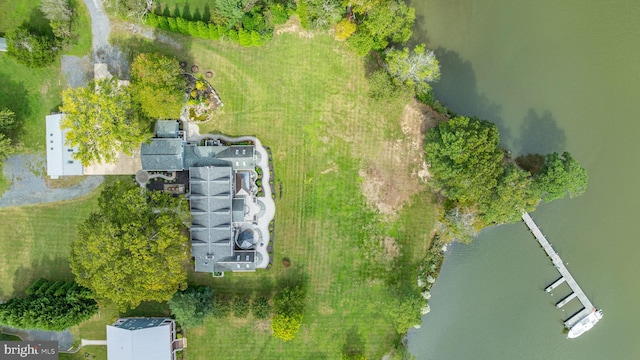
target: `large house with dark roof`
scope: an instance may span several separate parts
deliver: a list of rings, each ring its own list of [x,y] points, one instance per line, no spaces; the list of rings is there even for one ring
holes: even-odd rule
[[[174,179],[178,172],[188,172],[187,195],[190,203],[192,255],[195,261],[195,270],[221,276],[228,271],[254,271],[260,268],[267,268],[270,262],[271,236],[269,226],[276,211],[270,186],[270,175],[267,152],[255,137],[229,138],[219,135],[205,135],[187,142],[184,132],[180,131],[176,121],[158,121],[154,139],[141,147],[142,176],[136,177],[146,180],[154,176],[153,172],[172,173]]]

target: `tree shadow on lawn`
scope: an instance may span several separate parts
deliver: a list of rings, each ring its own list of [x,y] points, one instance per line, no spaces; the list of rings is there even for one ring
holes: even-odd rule
[[[10,297],[16,297],[24,295],[27,288],[36,280],[40,278],[57,281],[73,281],[75,277],[71,271],[68,262],[67,256],[60,256],[53,258],[45,256],[36,259],[32,259],[28,266],[22,265],[14,272],[13,281],[13,293]]]
[[[42,35],[45,35],[50,37],[54,37],[53,31],[48,19],[47,19],[42,11],[37,7],[31,11],[30,16],[28,21],[23,22],[22,26],[23,26]]]
[[[359,332],[357,326],[352,326],[349,330],[346,335],[345,343],[342,348],[342,353],[349,358],[354,358],[358,355],[364,354],[365,344],[361,334]]]
[[[12,80],[8,74],[3,71],[0,74],[0,110],[7,108],[15,113],[16,124],[7,132],[5,132],[6,135],[13,139],[19,138],[24,132],[24,123],[32,113],[32,110],[29,103],[29,99],[30,93],[23,84]]]
[[[125,55],[127,61],[130,65],[136,57],[142,53],[157,53],[169,57],[174,58],[179,61],[185,61],[187,64],[185,71],[188,71],[195,61],[191,52],[193,37],[169,32],[155,28],[153,35],[154,39],[150,39],[142,36],[129,36],[125,37],[117,36],[111,40],[117,45]],[[200,75],[204,73],[207,69],[201,69]]]
[[[133,309],[128,310],[120,313],[120,317],[169,317],[171,313],[167,302],[146,301],[141,303],[140,305]]]

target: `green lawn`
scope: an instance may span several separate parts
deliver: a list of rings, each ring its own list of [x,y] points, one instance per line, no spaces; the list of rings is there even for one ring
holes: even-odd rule
[[[190,282],[211,285],[218,296],[244,296],[271,291],[280,276],[294,269],[302,271],[309,279],[309,293],[303,325],[297,338],[287,344],[271,336],[269,322],[252,319],[206,319],[204,326],[185,329],[189,345],[184,354],[187,359],[229,358],[234,359],[336,359],[345,345],[361,344],[368,358],[379,358],[399,340],[391,320],[384,311],[397,295],[389,289],[399,283],[415,287],[415,262],[422,257],[429,243],[429,230],[433,227],[434,207],[425,185],[415,181],[405,206],[394,215],[384,216],[377,213],[363,195],[362,184],[370,179],[359,176],[360,170],[372,168],[384,172],[387,167],[397,172],[397,176],[407,178],[414,164],[388,155],[404,137],[399,120],[409,99],[375,103],[366,96],[365,64],[344,45],[323,34],[306,40],[293,33],[277,36],[266,46],[259,48],[242,48],[222,42],[212,42],[173,35],[183,46],[182,50],[114,33],[114,40],[133,56],[136,52],[157,50],[199,65],[202,73],[209,69],[216,73],[211,82],[225,103],[224,112],[213,121],[201,127],[201,131],[221,132],[231,135],[253,134],[273,150],[276,184],[283,184],[276,201],[274,266],[271,270],[245,274],[231,274],[215,279],[209,275],[189,273]],[[95,205],[95,195],[73,202],[0,210],[2,231],[0,238],[0,296],[5,298],[20,293],[37,276],[72,279],[67,260],[69,242],[74,239],[76,226]],[[73,329],[76,339],[104,339],[106,325],[122,314],[109,307],[102,307],[99,315]],[[53,81],[43,96],[34,92],[46,77],[43,71],[40,83],[10,61],[9,66],[24,72],[14,76],[5,65],[0,70],[28,90],[25,102],[47,99],[52,104],[60,100],[52,95]],[[34,122],[24,133],[25,147],[36,150],[43,147],[36,132],[45,130]],[[164,304],[145,304],[127,315],[166,316],[167,310]],[[105,348],[90,347],[74,355],[62,355],[61,359],[105,358]],[[33,104],[34,112],[46,113],[47,105]],[[286,256],[293,266],[286,270],[280,262]],[[387,238],[396,246],[382,246],[382,238]],[[0,63],[11,60],[0,54]]]
[[[76,227],[96,206],[97,192],[85,198],[67,202],[0,209],[0,242],[0,298],[6,299],[23,293],[32,281],[40,277],[56,280],[73,280],[68,263],[69,244],[76,236]]]
[[[34,152],[44,152],[45,130],[45,116],[58,110],[61,101],[62,79],[60,75],[60,65],[59,61],[43,69],[32,69],[18,63],[4,53],[0,53],[0,109],[8,108],[16,113],[16,118],[23,123],[22,129],[18,135],[17,151]],[[0,18],[0,34],[18,26],[25,22],[45,33],[51,30],[38,8],[39,1],[22,0],[16,1],[0,0],[0,9],[4,9],[4,14],[11,14]],[[69,49],[63,54],[83,56],[89,54],[91,49],[91,26],[88,12],[82,1],[77,0],[77,16],[74,26],[74,32],[78,37],[76,43]],[[5,177],[0,175],[0,194],[10,186]]]
[[[211,285],[218,296],[249,295],[269,290],[285,270],[281,264],[282,257],[287,257],[310,278],[310,292],[306,314],[299,336],[293,341],[285,343],[270,336],[269,322],[250,319],[206,319],[204,327],[187,329],[188,347],[185,354],[187,359],[209,359],[212,353],[221,358],[276,359],[337,358],[348,339],[361,338],[368,358],[380,358],[398,338],[390,320],[381,310],[394,296],[386,283],[392,279],[412,285],[416,260],[422,257],[429,243],[429,232],[433,224],[433,205],[424,185],[399,214],[386,221],[368,206],[361,189],[363,180],[358,172],[391,151],[387,145],[403,135],[398,122],[408,98],[389,103],[374,103],[366,95],[365,64],[342,44],[325,35],[317,35],[311,39],[302,39],[293,33],[274,37],[272,42],[262,48],[243,48],[225,43],[178,37],[185,48],[179,50],[128,37],[124,34],[115,34],[114,40],[132,52],[157,50],[199,65],[202,72],[213,69],[215,75],[211,82],[225,103],[224,112],[210,123],[201,126],[201,132],[220,132],[232,135],[253,134],[273,150],[276,184],[283,183],[282,199],[278,193],[276,204],[274,267],[270,270],[247,274],[226,274],[224,278],[214,279],[208,274],[190,274],[191,282]],[[391,235],[400,248],[400,255],[395,261],[380,244],[380,239]]]

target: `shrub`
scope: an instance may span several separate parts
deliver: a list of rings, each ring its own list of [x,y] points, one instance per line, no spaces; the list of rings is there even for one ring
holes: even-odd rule
[[[263,45],[263,41],[260,35],[257,31],[253,30],[255,31],[251,31],[251,46],[259,46]]]
[[[177,292],[168,302],[172,314],[178,323],[185,327],[202,325],[204,317],[211,315],[213,308],[213,290],[207,287],[189,287],[186,291]]]
[[[26,294],[28,295],[35,294],[37,293],[39,288],[40,288],[46,284],[48,284],[48,281],[44,279],[38,279],[29,286],[25,291]]]
[[[185,20],[184,18],[178,17],[176,19],[178,31],[179,32],[185,35],[188,35],[189,33],[189,21]]]
[[[41,290],[46,287],[46,291],[52,290],[48,295],[32,293],[23,298],[13,298],[4,304],[0,304],[0,324],[23,329],[38,329],[59,331],[80,323],[88,319],[97,312],[97,305],[88,289],[80,286],[73,282],[68,282],[44,280],[38,280],[29,287],[32,291],[39,286]],[[55,295],[57,289],[66,288],[68,290],[63,293]]]
[[[282,315],[278,314],[273,318],[272,322],[272,326],[273,336],[279,338],[284,341],[289,341],[295,338],[298,332],[302,322],[302,315],[292,316]]]
[[[276,25],[285,23],[288,20],[289,16],[286,9],[282,4],[272,3],[269,8],[269,12],[271,16],[271,22]]]
[[[158,28],[165,30],[170,30],[168,20],[166,17],[161,16],[159,17],[158,18]]]
[[[157,15],[152,13],[148,13],[150,14],[147,14],[147,22],[150,26],[155,27],[159,27],[159,21],[160,17]]]
[[[256,298],[252,302],[251,306],[252,308],[252,312],[255,318],[262,319],[268,318],[271,314],[271,305],[266,297],[261,296]]]
[[[398,84],[396,84],[386,70],[380,69],[373,72],[368,78],[369,82],[369,89],[368,96],[376,100],[387,100],[395,98],[401,94],[401,90]]]
[[[167,19],[169,30],[173,32],[180,32],[178,28],[178,26],[176,18],[173,18],[169,17],[165,19]]]
[[[208,24],[208,38],[212,40],[216,40],[220,39],[221,35],[221,32],[219,32],[218,27],[217,25],[213,24]]]
[[[220,297],[214,297],[213,305],[212,308],[211,315],[216,318],[227,318],[231,310],[231,308],[228,300],[225,299]]]
[[[250,308],[248,299],[243,298],[239,297],[236,297],[233,302],[232,307],[233,314],[234,316],[239,318],[243,318],[247,317]]]
[[[199,32],[197,24],[197,22],[192,21],[188,21],[188,34],[194,37],[198,37],[199,36]]]
[[[238,30],[238,41],[241,46],[245,46],[246,47],[251,46],[252,42],[251,37],[251,33],[246,30],[242,28]]]
[[[205,39],[209,37],[209,26],[205,23],[201,21],[197,21],[196,25],[197,27],[198,32],[197,36]]]
[[[227,29],[226,35],[229,39],[235,42],[238,42],[239,40],[239,35],[237,31],[233,29],[229,29],[228,31]]]

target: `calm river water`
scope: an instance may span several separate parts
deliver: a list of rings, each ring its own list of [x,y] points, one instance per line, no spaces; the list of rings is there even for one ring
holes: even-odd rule
[[[515,154],[569,150],[587,169],[590,177],[588,191],[583,197],[558,201],[541,206],[532,216],[568,265],[569,269],[596,306],[604,310],[604,319],[579,339],[568,340],[562,330],[562,319],[578,308],[575,303],[563,312],[553,304],[570,292],[565,284],[554,291],[553,297],[542,290],[559,276],[523,223],[488,229],[470,246],[456,244],[450,248],[441,275],[432,292],[431,313],[424,317],[422,328],[409,333],[409,349],[421,360],[608,359],[640,359],[640,189],[640,0],[577,1],[573,0],[535,1],[489,0],[414,0],[418,18],[417,41],[425,41],[437,52],[442,68],[442,81],[434,87],[438,98],[459,113],[486,118],[498,124],[504,144]]]

